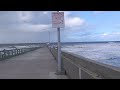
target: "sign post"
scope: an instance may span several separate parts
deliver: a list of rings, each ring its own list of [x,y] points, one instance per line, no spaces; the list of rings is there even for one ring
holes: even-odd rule
[[[60,11],[56,12],[53,12],[52,15],[52,26],[53,28],[57,28],[58,34],[58,58],[57,63],[58,61],[57,68],[57,73],[55,74],[61,75],[65,74],[65,72],[63,68],[63,63],[61,59],[61,49],[60,36],[60,28],[64,28],[64,12],[58,12]]]
[[[49,45],[50,43],[50,30],[49,32]]]

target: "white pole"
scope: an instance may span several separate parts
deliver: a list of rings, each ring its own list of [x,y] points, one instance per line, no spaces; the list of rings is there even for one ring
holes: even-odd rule
[[[61,64],[61,51],[60,38],[60,28],[57,28],[58,32],[58,73],[60,73],[62,69]]]
[[[49,45],[50,43],[50,30],[49,32]]]
[[[58,32],[58,65],[57,74],[61,74],[59,75],[64,74],[62,62],[61,57],[61,48],[60,35],[60,27],[57,28]],[[58,10],[58,12],[59,12],[59,11]]]

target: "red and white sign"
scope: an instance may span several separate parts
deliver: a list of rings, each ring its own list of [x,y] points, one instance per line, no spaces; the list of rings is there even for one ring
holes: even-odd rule
[[[52,15],[52,27],[55,28],[64,28],[64,12],[53,12]]]

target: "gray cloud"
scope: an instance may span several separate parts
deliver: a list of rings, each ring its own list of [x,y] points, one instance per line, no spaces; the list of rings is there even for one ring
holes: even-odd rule
[[[57,41],[57,30],[52,28],[51,21],[52,20],[51,15],[51,11],[44,12],[42,11],[0,11],[0,42],[2,43],[19,42],[47,42],[48,40],[48,31],[52,32],[51,33],[51,41]],[[81,17],[72,16],[72,13],[70,12],[65,12],[65,22],[67,23],[65,29],[61,29],[61,41],[75,41],[75,39],[71,39],[76,36],[76,42],[80,40],[77,40],[81,38],[81,36],[85,36],[91,34],[86,30],[91,29],[89,30],[94,29],[92,25],[92,29],[90,25],[87,24],[86,26],[86,20],[79,18]],[[81,32],[81,33],[80,35],[79,32]],[[82,33],[83,32],[84,30],[84,33]],[[70,38],[68,37],[72,37]]]
[[[46,14],[45,15],[42,11],[41,13],[39,12],[33,12],[32,18],[30,22],[33,24],[51,24],[52,20],[51,22],[51,12],[49,12]]]

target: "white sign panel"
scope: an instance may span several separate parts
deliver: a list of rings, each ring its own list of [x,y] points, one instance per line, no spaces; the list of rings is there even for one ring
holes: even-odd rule
[[[53,12],[52,15],[52,27],[55,28],[64,28],[64,12]]]

